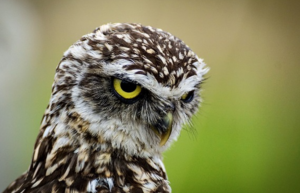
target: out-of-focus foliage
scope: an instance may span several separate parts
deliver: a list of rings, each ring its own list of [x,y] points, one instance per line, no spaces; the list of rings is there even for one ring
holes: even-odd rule
[[[153,26],[168,31],[182,39],[206,62],[211,69],[203,86],[202,94],[204,101],[198,114],[193,120],[192,128],[186,127],[178,140],[164,156],[164,160],[173,192],[236,193],[265,193],[300,192],[300,85],[300,10],[300,1],[286,1],[272,0],[260,1],[248,0],[210,1],[204,0],[178,1],[174,0],[158,1],[124,1],[118,0],[112,1],[92,0],[88,1],[72,0],[61,1],[15,0],[1,0],[0,5],[0,127],[0,155],[0,190],[2,190],[26,169],[30,163],[34,142],[38,132],[41,118],[49,99],[55,68],[65,50],[83,35],[90,32],[98,26],[110,22],[135,22]]]

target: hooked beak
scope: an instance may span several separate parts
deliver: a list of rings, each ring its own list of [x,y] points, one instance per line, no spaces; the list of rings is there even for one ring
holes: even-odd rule
[[[158,120],[158,121],[155,125],[151,125],[151,128],[160,139],[160,146],[166,145],[165,144],[169,138],[171,134],[172,130],[172,126],[173,116],[171,112],[168,112],[165,116]]]

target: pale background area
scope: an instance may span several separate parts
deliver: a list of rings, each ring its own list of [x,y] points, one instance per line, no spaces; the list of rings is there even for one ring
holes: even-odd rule
[[[203,94],[204,102],[198,114],[194,119],[194,130],[184,129],[179,139],[163,157],[173,192],[236,193],[300,193],[300,60],[300,1],[268,0],[263,1],[253,0],[193,0],[187,1],[177,0],[126,1],[116,0],[112,1],[92,0],[88,1],[78,0],[51,1],[39,0],[0,0],[0,165],[0,191],[27,169],[30,163],[33,147],[39,128],[40,121],[49,99],[56,66],[60,60],[64,51],[83,35],[90,32],[98,26],[110,22],[135,22],[163,29],[184,40],[211,68],[206,82],[203,86]]]

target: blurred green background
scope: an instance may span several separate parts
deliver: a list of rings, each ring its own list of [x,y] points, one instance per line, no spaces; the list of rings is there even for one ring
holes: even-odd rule
[[[174,0],[128,1],[115,0],[111,1],[93,0],[87,1],[77,0],[53,1],[37,0],[0,0],[0,127],[1,131],[0,142],[0,191],[27,169],[30,163],[33,147],[39,128],[40,121],[49,100],[55,69],[65,50],[83,35],[90,32],[96,27],[109,22],[135,22],[163,29],[184,40],[207,64],[211,69],[208,75],[208,79],[204,85],[202,94],[204,101],[200,110],[193,120],[193,130],[184,129],[179,139],[164,155],[164,160],[173,192],[238,193],[292,193],[300,192],[300,79],[300,1],[268,0],[263,1],[253,0],[201,0],[179,1]]]

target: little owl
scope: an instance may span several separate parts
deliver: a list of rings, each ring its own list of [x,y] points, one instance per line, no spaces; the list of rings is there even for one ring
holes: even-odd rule
[[[171,191],[164,166],[162,162],[162,154],[178,136],[184,123],[188,123],[193,114],[197,111],[200,101],[200,86],[208,69],[200,58],[182,41],[169,33],[152,27],[129,23],[117,23],[104,25],[96,29],[91,33],[84,36],[66,51],[56,70],[52,91],[51,99],[43,117],[39,133],[34,146],[34,151],[29,169],[8,187],[4,192],[33,193],[64,193],[75,192],[104,193],[167,193]]]

